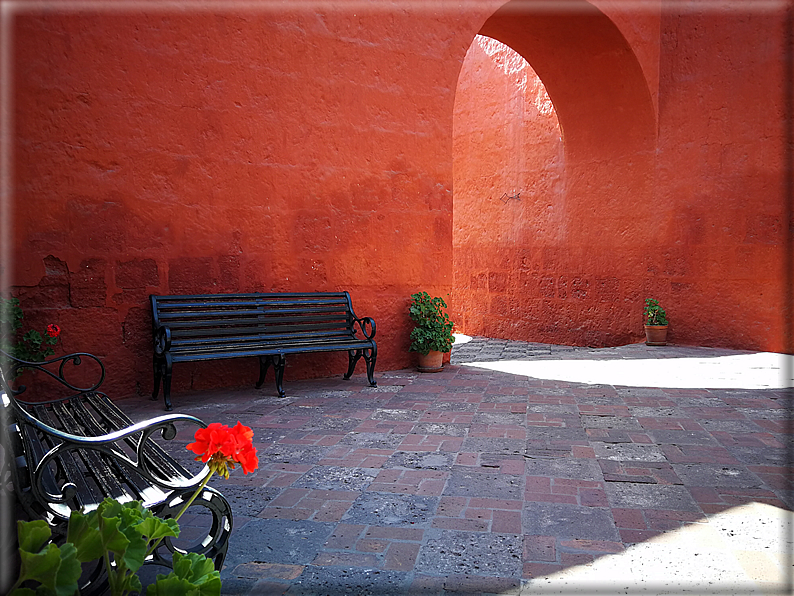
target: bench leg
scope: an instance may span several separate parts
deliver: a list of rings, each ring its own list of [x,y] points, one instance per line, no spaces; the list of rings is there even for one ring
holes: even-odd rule
[[[167,411],[171,411],[172,407],[170,399],[172,360],[171,362],[170,354],[166,354],[165,360],[161,360],[155,357],[153,362],[154,376],[154,385],[151,400],[156,401],[158,400],[161,379],[163,383],[163,390],[165,407]]]
[[[343,377],[345,380],[350,379],[354,372],[355,367],[357,363],[362,356],[362,352],[361,348],[356,350],[348,350],[349,360],[349,366],[347,372]]]
[[[167,354],[164,369],[163,389],[165,408],[167,412],[173,410],[170,398],[172,371],[172,361],[169,353]]]
[[[363,356],[365,360],[367,376],[370,386],[377,387],[377,384],[374,378],[374,372],[377,355],[377,347],[374,343],[373,348],[363,350]]]
[[[151,399],[155,402],[158,398],[160,385],[163,375],[163,363],[155,356],[153,359],[153,370],[154,376],[153,387],[153,391]]]
[[[276,357],[272,357],[273,359],[276,376],[276,386],[278,393],[279,397],[285,397],[285,392],[283,388],[283,377],[286,361],[285,354],[280,354]]]
[[[259,378],[255,386],[257,390],[262,386],[265,380],[266,374],[269,367],[272,361],[273,357],[271,356],[259,356],[259,361],[260,371]]]

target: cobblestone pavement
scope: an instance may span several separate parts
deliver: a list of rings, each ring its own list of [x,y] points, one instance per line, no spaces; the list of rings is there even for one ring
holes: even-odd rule
[[[708,389],[577,383],[518,375],[472,366],[472,361],[567,359],[573,369],[584,360],[717,357],[746,354],[734,351],[684,347],[648,348],[642,344],[599,350],[476,338],[454,349],[451,363],[439,374],[420,374],[413,370],[377,371],[378,388],[369,388],[363,376],[285,382],[288,398],[275,398],[270,379],[261,390],[246,389],[174,395],[175,411],[231,425],[239,420],[253,428],[261,465],[254,474],[235,470],[228,479],[211,481],[231,501],[236,519],[223,577],[223,594],[303,595],[398,594],[584,593],[607,578],[601,593],[779,593],[790,574],[789,541],[783,530],[793,505],[785,448],[792,444],[786,389]],[[162,413],[148,398],[121,400],[120,405],[137,420]],[[168,447],[180,460],[192,463],[184,446],[192,438],[181,433]],[[202,520],[183,517],[186,534]]]

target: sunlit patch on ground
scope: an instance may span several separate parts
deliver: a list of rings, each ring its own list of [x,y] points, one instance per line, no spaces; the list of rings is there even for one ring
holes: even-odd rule
[[[492,362],[470,362],[465,365],[535,378],[592,384],[642,387],[768,389],[794,387],[791,372],[794,365],[794,356],[761,352],[757,353],[700,358],[639,358],[608,360],[569,359],[507,360]]]
[[[559,573],[530,580],[521,594],[697,594],[779,594],[791,572],[792,534],[794,513],[766,504],[748,503],[708,517],[679,529],[631,546],[621,553],[604,556],[587,565],[571,567]]]

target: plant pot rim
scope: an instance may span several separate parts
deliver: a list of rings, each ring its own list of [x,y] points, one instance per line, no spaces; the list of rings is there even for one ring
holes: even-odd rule
[[[665,329],[669,327],[669,323],[668,325],[645,325],[643,326],[647,329]]]

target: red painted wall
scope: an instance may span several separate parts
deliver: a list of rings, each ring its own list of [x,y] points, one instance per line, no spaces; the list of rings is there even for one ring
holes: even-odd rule
[[[786,309],[790,308],[792,296],[785,296],[786,265],[791,249],[791,213],[786,212],[784,165],[784,117],[791,127],[791,105],[785,106],[787,76],[783,67],[786,50],[782,14],[771,10],[726,15],[693,13],[664,16],[660,76],[660,129],[655,184],[661,234],[666,240],[664,248],[649,258],[648,271],[661,278],[687,342],[781,351],[794,349],[790,343],[785,347]]]
[[[468,51],[459,79],[455,102],[453,151],[454,190],[453,240],[455,281],[454,300],[457,328],[473,334],[505,338],[537,337],[538,320],[531,315],[539,299],[553,294],[555,280],[541,275],[538,263],[544,246],[552,245],[558,237],[563,215],[565,162],[560,128],[556,113],[541,81],[523,58],[507,46],[490,38],[478,36]],[[528,295],[527,286],[531,286],[533,296]]]
[[[208,292],[350,290],[357,315],[376,318],[379,356],[376,372],[409,365],[407,308],[410,294],[421,289],[443,295],[451,289],[452,158],[450,149],[455,80],[475,25],[460,28],[462,17],[376,10],[366,14],[306,11],[274,12],[264,6],[259,12],[117,14],[112,11],[75,14],[20,12],[14,18],[14,172],[12,285],[32,323],[55,322],[63,328],[63,351],[85,350],[102,356],[110,369],[106,389],[114,395],[151,391],[151,319],[148,294]],[[256,362],[248,361],[175,366],[174,391],[219,386],[251,385],[256,379]],[[340,375],[346,370],[347,354],[289,357],[285,380],[308,376]]]
[[[787,221],[782,210],[782,19],[780,15],[671,13],[677,4],[653,0],[635,17],[611,0],[598,1],[602,12],[583,0],[566,14],[517,12],[501,2],[470,3],[449,11],[416,3],[327,8],[278,11],[269,3],[211,11],[91,12],[41,11],[32,3],[3,14],[12,22],[12,198],[3,216],[11,221],[13,259],[5,257],[2,285],[21,298],[29,322],[61,324],[64,351],[85,350],[102,355],[109,368],[108,391],[116,397],[151,389],[149,293],[350,289],[358,314],[377,318],[380,371],[409,365],[407,298],[418,289],[444,296],[453,289],[453,117],[456,87],[466,52],[478,31],[502,40],[527,58],[544,83],[559,120],[563,149],[550,137],[540,142],[555,156],[533,194],[523,191],[520,209],[551,205],[551,211],[514,230],[522,244],[500,244],[493,279],[510,291],[488,298],[488,312],[467,312],[463,331],[505,333],[524,339],[605,344],[638,339],[641,299],[654,294],[669,307],[674,341],[782,350],[782,244]],[[174,391],[253,383],[254,362],[177,366]],[[342,373],[344,355],[292,357],[286,379]],[[466,276],[466,254],[454,252],[456,274]],[[458,283],[451,301],[453,312],[467,304]],[[501,321],[495,328],[467,327],[475,320]],[[540,164],[505,162],[526,172]],[[494,164],[480,176],[502,175]],[[495,146],[489,163],[499,164]]]
[[[455,106],[454,175],[455,316],[462,332],[516,339],[582,345],[617,345],[642,339],[642,305],[645,297],[659,298],[670,314],[672,342],[780,351],[786,350],[786,254],[782,130],[784,37],[782,13],[673,12],[675,5],[662,2],[659,10],[639,13],[632,29],[628,15],[616,13],[615,3],[599,3],[613,20],[592,7],[573,13],[515,11],[509,4],[487,21],[480,32],[504,41],[527,58],[542,80],[555,106],[562,133],[561,148],[549,138],[548,117],[527,118],[532,101],[515,104],[515,81],[473,46],[461,72]],[[524,167],[520,177],[521,203],[500,204],[492,180],[510,179],[516,169],[514,147],[497,141],[502,134],[522,139]],[[542,148],[538,153],[526,149],[533,142]],[[658,55],[657,70],[649,64]]]

